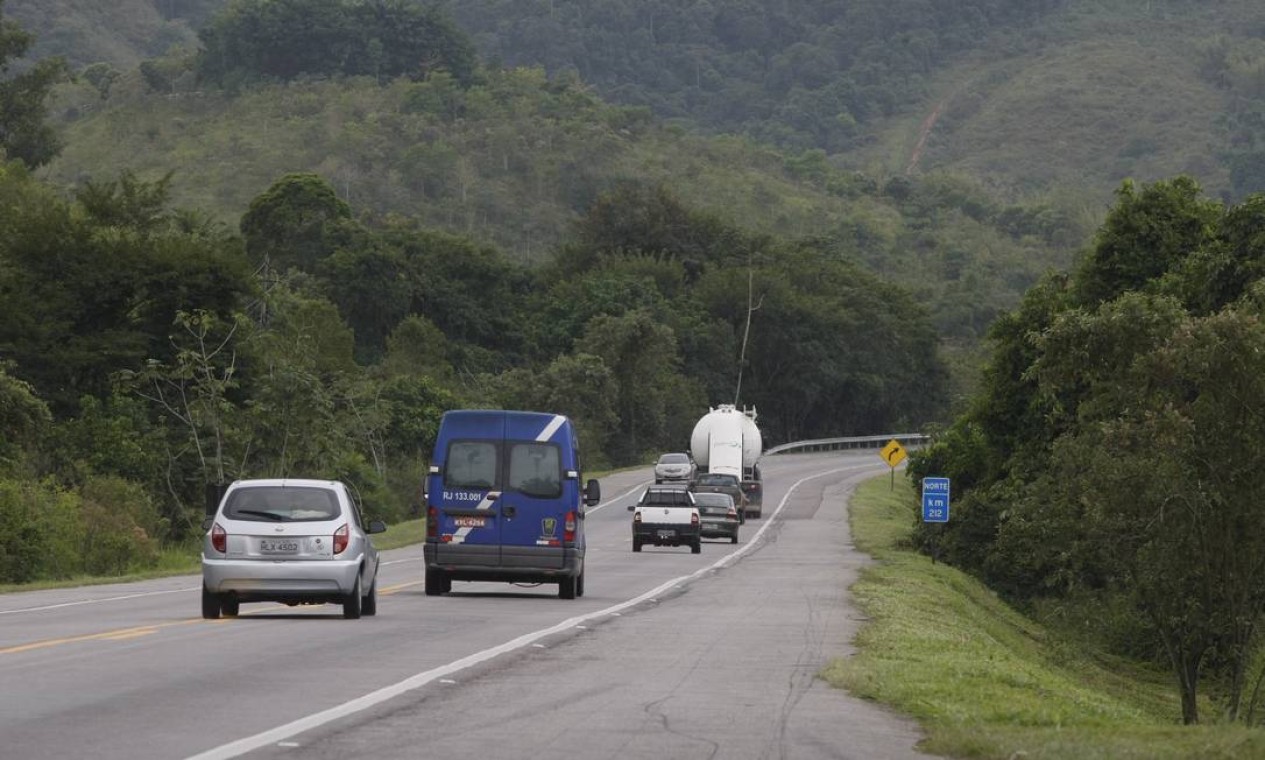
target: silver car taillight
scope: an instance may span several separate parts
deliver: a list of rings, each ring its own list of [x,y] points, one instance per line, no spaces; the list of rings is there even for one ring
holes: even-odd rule
[[[211,544],[214,550],[221,553],[226,553],[227,549],[227,535],[225,530],[220,524],[216,523],[212,526],[211,535]]]
[[[335,531],[333,538],[333,552],[336,556],[348,548],[350,536],[349,526],[344,524]]]

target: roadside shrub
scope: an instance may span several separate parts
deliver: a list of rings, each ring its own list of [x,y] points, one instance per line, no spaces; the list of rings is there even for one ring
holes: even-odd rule
[[[74,536],[78,529],[75,513],[78,499],[74,494],[45,483],[34,481],[0,480],[0,523],[6,527],[0,534],[0,583],[24,583],[42,579],[67,577],[77,572],[78,564]]]
[[[158,559],[158,546],[154,536],[165,532],[166,521],[162,518],[141,486],[113,476],[93,477],[83,486],[79,514],[82,530],[81,556],[83,571],[93,575],[123,575],[134,569],[152,568]]]

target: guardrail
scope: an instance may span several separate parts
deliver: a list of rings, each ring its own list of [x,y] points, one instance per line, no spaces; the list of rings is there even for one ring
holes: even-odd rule
[[[929,440],[930,436],[923,434],[906,434],[893,434],[830,438],[797,441],[777,445],[765,450],[764,455],[793,452],[829,451],[842,449],[881,448],[893,439],[908,447],[917,446]]]

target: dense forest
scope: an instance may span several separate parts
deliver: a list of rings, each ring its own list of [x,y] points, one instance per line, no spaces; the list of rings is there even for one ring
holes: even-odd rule
[[[532,262],[472,237],[437,229],[418,217],[355,207],[317,172],[286,173],[256,194],[233,223],[172,202],[172,174],[150,181],[125,168],[114,178],[87,179],[68,192],[37,175],[43,160],[15,155],[0,171],[0,348],[5,440],[0,456],[0,509],[14,530],[0,544],[2,581],[20,581],[134,569],[159,560],[161,548],[196,536],[204,488],[239,477],[319,473],[354,483],[372,515],[395,520],[410,515],[439,416],[446,409],[471,406],[547,409],[573,415],[584,439],[588,468],[640,463],[658,451],[682,446],[701,411],[721,401],[755,406],[769,440],[916,427],[948,411],[949,377],[930,312],[910,291],[870,273],[848,242],[828,235],[786,236],[751,230],[690,204],[665,185],[628,177],[589,197],[561,240]],[[454,73],[401,72],[393,87],[417,101],[419,113],[442,120],[450,98],[536,95],[529,113],[552,108],[577,128],[585,115],[612,113],[577,88],[474,71],[466,87]],[[8,114],[39,114],[56,84],[35,68],[10,80],[28,108],[6,113],[0,149],[11,151]],[[261,70],[228,72],[236,89],[273,88],[265,59],[242,55]],[[51,154],[62,148],[61,136],[36,129]],[[6,19],[8,37],[25,45],[30,37]],[[412,18],[419,30],[440,28],[424,13]]]

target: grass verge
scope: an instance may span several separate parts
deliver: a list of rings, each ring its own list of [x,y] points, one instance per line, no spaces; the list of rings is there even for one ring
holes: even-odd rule
[[[886,704],[919,720],[928,738],[919,747],[929,753],[962,758],[1035,758],[1059,760],[1218,758],[1265,758],[1265,731],[1236,724],[1182,727],[1176,687],[1168,675],[1080,649],[1013,610],[973,578],[910,550],[905,539],[916,516],[917,499],[909,482],[899,478],[893,490],[885,476],[864,483],[851,499],[851,527],[856,546],[877,560],[850,589],[854,599],[870,619],[857,637],[855,656],[833,661],[822,674],[827,681],[858,696]],[[1211,716],[1214,708],[1210,705],[1200,711]]]

